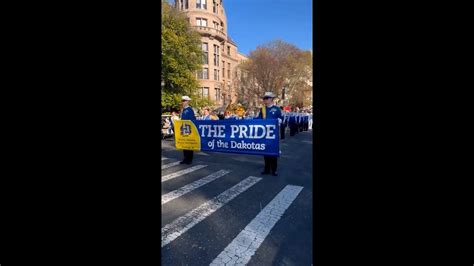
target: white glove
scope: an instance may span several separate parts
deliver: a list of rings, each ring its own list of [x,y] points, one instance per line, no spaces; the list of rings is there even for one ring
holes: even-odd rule
[[[280,126],[282,122],[282,121],[279,117],[278,119],[279,123]]]

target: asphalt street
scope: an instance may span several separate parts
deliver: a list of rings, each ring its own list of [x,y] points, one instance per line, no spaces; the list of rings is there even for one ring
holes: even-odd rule
[[[281,156],[278,161],[278,176],[262,175],[264,163],[262,156],[204,152],[195,152],[192,165],[181,165],[177,163],[183,159],[182,151],[176,150],[172,139],[162,140],[162,176],[161,191],[162,198],[161,215],[162,253],[161,261],[163,265],[312,265],[312,170],[312,130],[290,137],[287,131],[286,139],[280,141]]]

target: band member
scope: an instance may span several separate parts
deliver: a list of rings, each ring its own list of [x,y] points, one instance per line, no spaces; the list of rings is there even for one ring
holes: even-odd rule
[[[282,119],[281,108],[273,104],[273,100],[276,96],[271,92],[266,92],[263,98],[263,102],[264,106],[260,110],[258,117],[255,119],[278,119],[281,124]],[[264,156],[265,166],[264,170],[261,175],[270,174],[270,170],[273,176],[277,176],[277,164],[278,156]]]
[[[193,109],[189,106],[189,101],[191,101],[191,98],[187,96],[183,96],[182,99],[182,103],[183,109],[181,113],[181,120],[190,120],[195,121],[196,119]],[[193,159],[193,151],[191,150],[183,150],[184,159],[179,163],[182,164],[191,164]]]
[[[287,125],[287,120],[288,116],[287,118],[287,113],[283,112],[283,120],[281,124],[280,131],[280,139],[285,139],[285,133]],[[283,110],[283,105],[281,108],[282,112]]]

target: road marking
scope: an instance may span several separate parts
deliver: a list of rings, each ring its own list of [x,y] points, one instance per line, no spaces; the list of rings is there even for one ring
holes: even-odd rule
[[[205,177],[195,181],[189,184],[178,189],[161,196],[161,203],[162,205],[170,201],[186,194],[198,188],[219,178],[231,172],[228,170],[221,170],[217,172],[216,172]]]
[[[203,152],[199,152],[198,154],[197,152],[197,155],[210,156],[209,154]]]
[[[161,166],[161,169],[166,169],[180,164],[179,160],[178,162],[175,162],[167,164]]]
[[[161,161],[168,159],[169,158],[163,157],[162,156]]]
[[[202,168],[207,167],[207,165],[196,165],[196,166],[175,172],[161,177],[161,182],[164,182],[169,180],[180,176],[198,170]]]
[[[165,246],[187,231],[213,213],[229,202],[243,192],[261,180],[262,178],[259,177],[249,176],[231,188],[227,190],[184,215],[178,218],[169,224],[165,225],[161,230],[161,247]]]
[[[244,229],[234,239],[213,261],[210,265],[246,265],[274,226],[282,216],[286,210],[296,198],[303,188],[300,186],[287,185]]]

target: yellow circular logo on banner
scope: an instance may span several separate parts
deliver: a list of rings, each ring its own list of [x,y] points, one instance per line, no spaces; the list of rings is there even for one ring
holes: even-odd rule
[[[193,150],[197,151],[201,150],[201,140],[196,127],[194,123],[190,120],[175,120],[174,123],[175,141],[176,149],[189,150]]]

